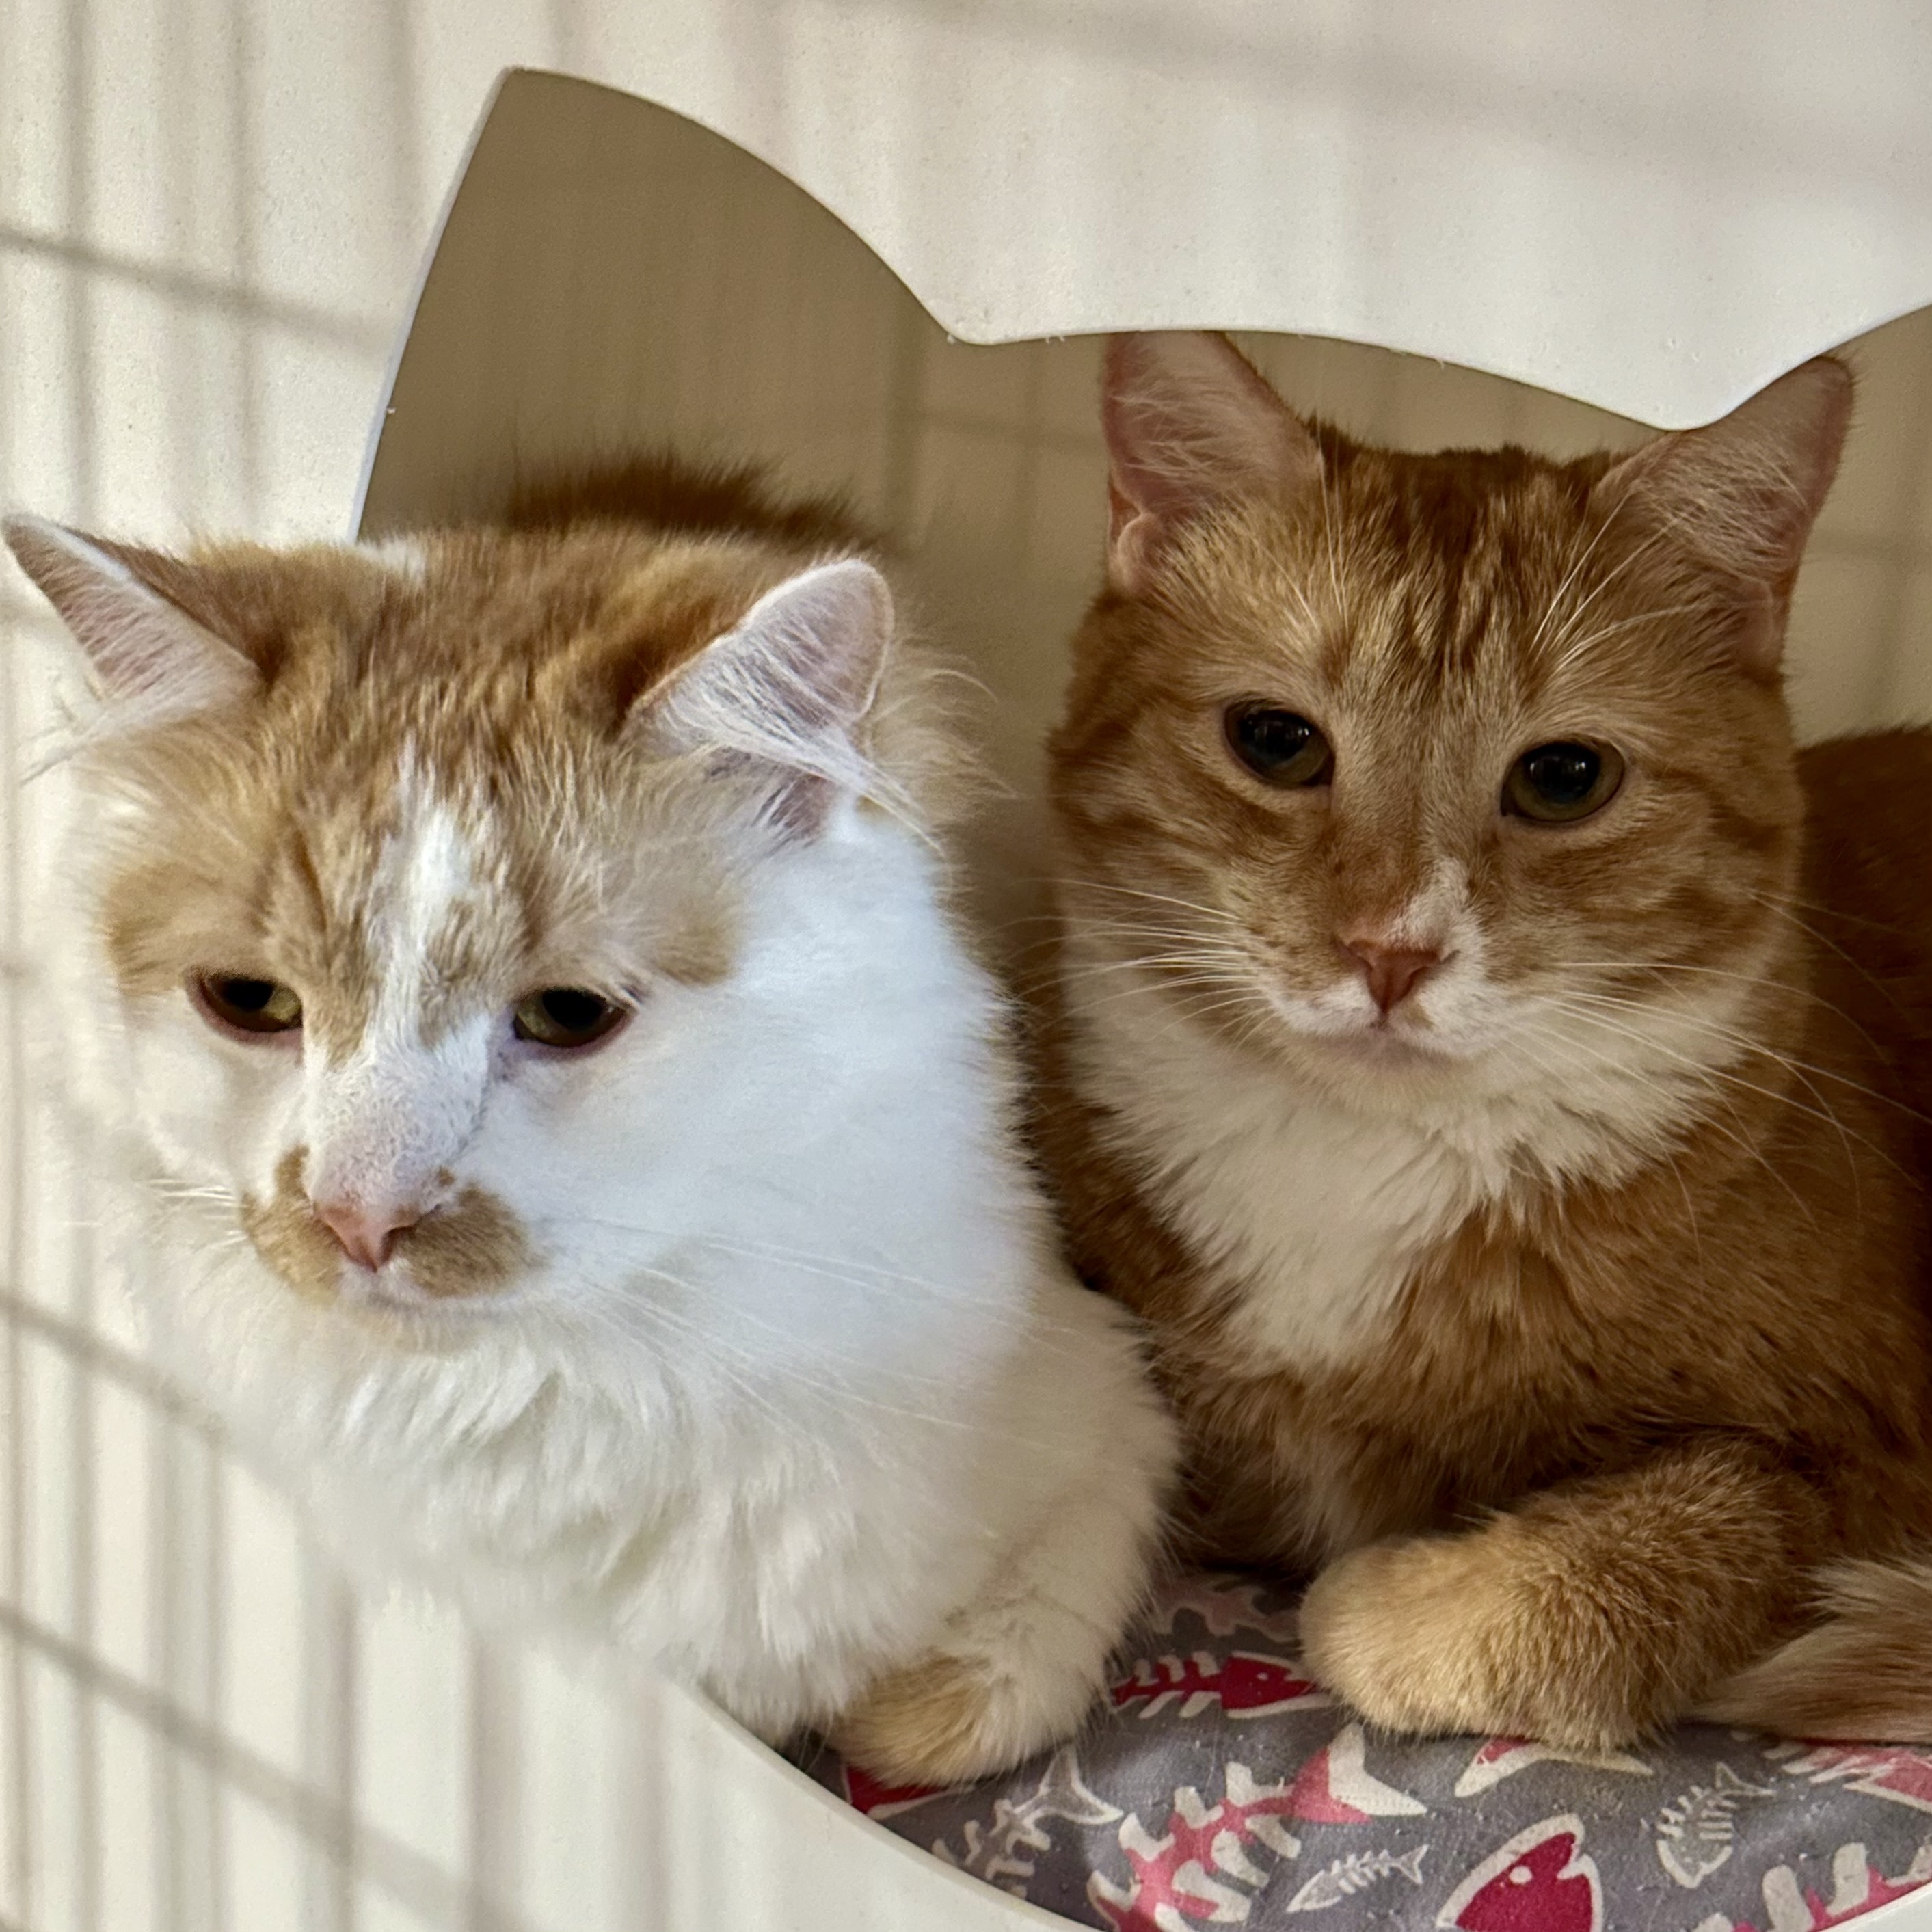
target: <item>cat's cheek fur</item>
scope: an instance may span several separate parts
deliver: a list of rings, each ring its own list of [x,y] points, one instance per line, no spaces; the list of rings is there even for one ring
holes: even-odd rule
[[[298,1043],[244,1044],[217,1038],[183,996],[128,1002],[120,1031],[126,1055],[126,1078],[121,1103],[130,1102],[168,1169],[184,1181],[220,1190],[233,1198],[245,1193],[265,1198],[274,1190],[275,1166],[300,1133],[304,1091],[302,1057]]]

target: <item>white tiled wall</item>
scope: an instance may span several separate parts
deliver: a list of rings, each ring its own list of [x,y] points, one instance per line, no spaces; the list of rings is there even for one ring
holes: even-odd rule
[[[23,860],[44,820],[44,788],[20,784],[49,724],[50,621],[16,574],[0,581],[0,1927],[10,1932],[604,1932],[673,1924],[651,1833],[671,1828],[633,1707],[546,1658],[487,1648],[431,1605],[357,1598],[332,1573],[278,1496],[230,1456],[144,1362],[118,1259],[98,1239],[85,1166],[66,1163],[25,1075],[42,1015],[22,969],[41,959]],[[342,0],[326,8],[212,0],[0,0],[0,502],[163,540],[196,524],[283,537],[344,526],[391,334],[440,194],[503,49],[566,62],[577,28],[568,0],[479,27],[462,0]],[[925,338],[892,375],[893,432],[869,458],[907,535],[944,530],[947,572],[980,574],[987,605],[1042,641],[988,667],[1006,700],[1016,783],[1054,685],[1052,645],[1090,582],[1100,513],[1089,344],[966,351]],[[1802,582],[1794,635],[1794,697],[1812,730],[1932,713],[1932,314],[1881,329],[1856,352],[1868,381],[1856,442]],[[1274,341],[1256,346],[1292,398],[1366,434],[1417,445],[1514,437],[1562,449],[1634,433],[1578,406],[1481,377],[1345,346]],[[784,284],[785,238],[719,226],[712,244],[759,284]],[[683,350],[694,394],[758,383],[697,332]]]

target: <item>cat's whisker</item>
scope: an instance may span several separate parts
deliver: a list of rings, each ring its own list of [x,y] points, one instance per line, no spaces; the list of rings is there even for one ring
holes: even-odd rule
[[[1816,1095],[1812,1078],[1824,1079],[1867,1099],[1896,1108],[1915,1120],[1932,1121],[1932,1118],[1892,1095],[1838,1071],[1798,1059],[1775,1048],[1759,1037],[1708,1018],[1672,1010],[1670,1016],[1676,1024],[1690,1026],[1701,1034],[1736,1048],[1742,1055],[1768,1059],[1790,1071]],[[1642,1016],[1648,1010],[1642,1004],[1607,994],[1598,994],[1572,988],[1564,997],[1607,1005],[1632,1015]]]
[[[1558,586],[1527,646],[1527,653],[1534,658],[1563,601],[1624,506],[1624,500],[1620,499],[1612,506],[1611,512],[1598,524]]]
[[[1318,473],[1323,515],[1323,538],[1328,566],[1331,591],[1338,616],[1346,625],[1349,614],[1349,602],[1345,586],[1339,518],[1334,499],[1339,494],[1339,483],[1331,481],[1328,462],[1324,453],[1318,458]]]
[[[1809,1107],[1792,1095],[1748,1082],[1728,1068],[1711,1067],[1708,1071],[1712,1077],[1774,1100],[1832,1126],[1840,1138],[1856,1196],[1859,1185],[1858,1166],[1852,1152],[1852,1142],[1856,1140],[1904,1174],[1904,1171],[1886,1150],[1866,1135],[1852,1133],[1810,1079],[1798,1071],[1796,1064],[1746,1040],[1741,1051],[1771,1059],[1792,1070],[1816,1104]],[[1861,1094],[1868,1091],[1852,1082],[1846,1082]],[[1738,1044],[1738,1036],[1725,1043]]]
[[[1198,915],[1235,926],[1244,924],[1238,916],[1227,910],[1174,896],[1102,880],[1063,878],[1054,882],[1061,890],[1100,892],[1174,907]]]
[[[633,1300],[620,1311],[608,1306],[578,1305],[569,1312],[572,1324],[602,1334],[621,1346],[633,1340],[632,1323],[640,1323],[667,1358],[676,1360],[670,1379],[674,1388],[688,1371],[684,1358],[662,1349],[661,1336],[668,1332],[781,1432],[795,1426],[796,1419],[780,1403],[773,1391],[760,1385],[754,1371],[770,1366],[662,1301]]]
[[[1862,927],[1866,929],[1896,936],[1902,936],[1910,929],[1898,925],[1855,915],[1840,908],[1780,892],[1773,893],[1751,891],[1746,895],[1759,903],[1781,911],[1814,913],[1830,918],[1834,922]]]
[[[1223,998],[1204,1001],[1184,994],[1178,1002],[1186,1018],[1199,1023],[1219,1019],[1221,1015],[1233,1012],[1248,1016],[1258,1025],[1267,1012],[1264,1004],[1254,992],[1243,991],[1230,994]]]
[[[973,1417],[893,1402],[868,1394],[847,1381],[831,1381],[804,1372],[795,1354],[788,1354],[784,1359],[760,1365],[788,1387],[803,1388],[830,1398],[842,1408],[852,1405],[870,1414],[968,1434],[979,1434],[981,1425]],[[881,1373],[876,1360],[827,1348],[821,1342],[812,1344],[806,1360],[858,1368],[874,1379]],[[734,1308],[731,1318],[770,1334],[796,1351],[800,1341],[794,1330],[766,1320],[740,1305]],[[952,1377],[896,1369],[889,1377],[895,1385],[956,1390],[958,1384]],[[1007,1431],[1002,1439],[1019,1448],[1045,1446],[1049,1439],[1020,1431]],[[693,1285],[662,1269],[642,1268],[639,1272],[691,1293],[698,1292]]]
[[[1689,962],[1597,956],[1572,958],[1554,958],[1544,963],[1550,970],[1577,975],[1607,975],[1616,979],[1638,975],[1665,978],[1673,974],[1720,981],[1786,998],[1802,999],[1843,1021],[1874,1044],[1870,1036],[1848,1012],[1810,986],[1784,973],[1748,972]],[[1646,999],[1634,993],[1605,992],[1600,986],[1592,989],[1600,997],[1629,998],[1634,1009],[1648,1004]],[[1682,1010],[1672,1005],[1664,1009],[1675,1015]]]
[[[1245,928],[1232,926],[1225,930],[1177,924],[1149,923],[1136,919],[1082,920],[1078,934],[1082,941],[1166,942],[1238,951],[1249,944]]]
[[[1554,654],[1559,664],[1567,662],[1566,647],[1582,617],[1596,601],[1670,534],[1670,526],[1654,532],[1636,544],[1598,580],[1588,594],[1574,608],[1546,649],[1545,656]]]
[[[1242,988],[1241,976],[1229,970],[1192,970],[1171,966],[1114,986],[1083,1001],[1084,1008],[1091,1012],[1113,1001],[1148,997],[1150,981],[1172,996]],[[1138,962],[1123,962],[1121,970],[1132,970]]]
[[[1162,1030],[1164,1036],[1184,1020],[1207,1021],[1224,1012],[1240,1009],[1258,1012],[1260,1002],[1231,979],[1215,981],[1170,981],[1166,988],[1166,1004],[1172,1010]],[[1113,989],[1084,1002],[1087,1010],[1096,1013],[1117,1003],[1136,998],[1146,999],[1150,989],[1144,985],[1132,985]],[[1225,993],[1226,998],[1203,1004],[1206,994],[1216,992]]]
[[[1238,943],[1219,934],[1182,923],[1156,924],[1141,919],[1122,916],[1113,919],[1082,918],[1078,928],[1079,938],[1112,937],[1174,940],[1198,943],[1227,944]]]
[[[226,1207],[238,1206],[238,1198],[232,1190],[213,1184],[202,1184],[183,1183],[160,1177],[146,1177],[143,1183],[148,1190],[167,1199],[184,1201],[208,1201]]]
[[[1845,963],[1902,1015],[1906,1010],[1898,999],[1896,994],[1842,945],[1798,915],[1792,908],[1798,902],[1780,899],[1773,896],[1753,893],[1749,896],[1786,918],[1811,940],[1826,947]],[[1899,928],[1882,926],[1876,929],[1895,933]]]
[[[1162,974],[1172,968],[1198,968],[1204,971],[1238,971],[1252,969],[1246,954],[1233,947],[1216,950],[1189,946],[1162,952],[1138,952],[1117,959],[1076,961],[1062,968],[1063,976],[1069,982],[1105,977],[1124,972],[1141,971]]]
[[[960,1284],[940,1282],[884,1266],[774,1244],[755,1242],[691,1230],[672,1231],[640,1222],[585,1215],[576,1217],[581,1224],[676,1245],[687,1244],[730,1256],[794,1267],[868,1295],[898,1297],[909,1290],[944,1300],[1016,1334],[1055,1335],[1076,1331],[1004,1296],[976,1293]]]
[[[1707,1112],[1702,1114],[1699,1124],[1734,1147],[1780,1187],[1816,1230],[1819,1227],[1814,1212],[1789,1178],[1772,1164],[1762,1151],[1735,1126],[1727,1126]],[[1713,1105],[1729,1106],[1732,1122],[1740,1120],[1735,1102],[1709,1071],[1690,1061],[1692,1081]],[[1619,1072],[1628,1065],[1624,1058],[1607,1048],[1593,1052],[1581,1042],[1572,1043],[1594,1064]],[[1597,1017],[1585,1012],[1570,1016],[1588,1024],[1600,1024]],[[1691,1123],[1686,1121],[1679,1133],[1688,1132]],[[1622,1033],[1623,1029],[1610,1028],[1610,1030]],[[1652,1148],[1653,1154],[1662,1149]]]
[[[1613,958],[1575,958],[1572,960],[1551,960],[1552,968],[1571,972],[1646,972],[1648,974],[1694,974],[1716,980],[1730,980],[1798,997],[1846,1023],[1876,1054],[1884,1051],[1870,1030],[1816,988],[1774,974],[1745,974],[1720,966],[1698,966],[1678,960],[1616,960]]]
[[[795,1425],[795,1421],[771,1391],[761,1388],[746,1370],[756,1365],[752,1358],[716,1335],[705,1331],[661,1304],[640,1304],[626,1312],[648,1330],[668,1332],[684,1348],[692,1351],[758,1414],[782,1433]],[[586,1321],[619,1340],[628,1340],[628,1331],[621,1323],[579,1310],[574,1317],[580,1324]],[[876,1439],[868,1435],[868,1444]]]
[[[1868,1136],[1853,1133],[1827,1105],[1808,1106],[1791,1094],[1749,1081],[1727,1068],[1716,1066],[1666,1048],[1636,1029],[1618,1026],[1600,1014],[1564,1004],[1560,1008],[1571,1018],[1603,1028],[1690,1069],[1708,1082],[1718,1083],[1790,1108],[1830,1126],[1840,1136],[1856,1186],[1858,1169],[1850,1147],[1855,1140],[1904,1174],[1906,1172],[1887,1151]]]
[[[1568,641],[1552,668],[1551,676],[1560,676],[1582,658],[1586,652],[1615,636],[1694,610],[1700,607],[1692,602],[1686,602],[1655,608],[1604,625]]]

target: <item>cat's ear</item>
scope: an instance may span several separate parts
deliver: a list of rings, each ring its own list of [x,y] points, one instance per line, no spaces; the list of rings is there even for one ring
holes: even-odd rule
[[[1844,363],[1826,356],[1800,365],[1712,425],[1660,436],[1611,466],[1596,484],[1592,496],[1647,529],[1646,539],[1688,554],[1736,596],[1738,620],[1730,648],[1744,669],[1768,676],[1778,667],[1792,589],[1807,542],[1835,473],[1852,411],[1853,380]]]
[[[816,566],[764,594],[740,621],[640,700],[638,718],[655,745],[676,750],[722,751],[768,767],[780,781],[776,811],[794,830],[817,830],[835,796],[864,791],[874,776],[854,734],[873,704],[893,634],[893,602],[889,586],[878,569],[857,558]]]
[[[1131,593],[1142,586],[1166,541],[1191,519],[1226,501],[1257,495],[1279,496],[1316,485],[1322,475],[1322,454],[1315,437],[1223,335],[1208,332],[1159,332],[1116,335],[1107,344],[1103,366],[1102,422],[1110,466],[1108,572],[1114,587]]]
[[[90,666],[112,723],[146,726],[175,721],[242,699],[260,688],[260,674],[247,658],[159,593],[141,573],[145,553],[125,545],[109,546],[54,522],[16,514],[0,522],[0,531],[20,566],[53,605]]]

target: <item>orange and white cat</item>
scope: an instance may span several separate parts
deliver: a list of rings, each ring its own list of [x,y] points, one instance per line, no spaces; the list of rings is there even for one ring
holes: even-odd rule
[[[934,834],[954,752],[880,572],[836,518],[770,506],[743,483],[644,466],[526,507],[520,528],[470,528],[374,545],[205,545],[174,556],[15,518],[7,538],[79,643],[98,694],[75,753],[80,806],[58,862],[76,875],[70,927],[50,960],[64,1059],[136,1208],[155,1328],[185,1378],[315,1504],[344,1547],[411,1567],[486,1613],[584,1632],[679,1671],[767,1736],[831,1723],[855,1756],[885,1775],[949,1780],[1005,1766],[1075,1726],[1144,1586],[1172,1447],[1128,1318],[1066,1275],[1017,1138],[1008,1012],[955,930]]]
[[[1566,464],[1513,449],[1411,456],[1365,447],[1294,415],[1223,338],[1184,334],[1117,339],[1104,382],[1112,507],[1106,585],[1082,626],[1051,775],[1064,880],[1040,1129],[1082,1269],[1148,1317],[1190,1444],[1196,1540],[1218,1554],[1312,1574],[1301,1624],[1311,1666],[1371,1719],[1402,1731],[1484,1730],[1603,1748],[1692,1711],[1814,1735],[1932,1737],[1932,1339],[1923,1130],[1932,1000],[1932,739],[1907,733],[1795,752],[1778,668],[1791,587],[1850,418],[1851,378],[1830,358],[1806,364],[1712,427]]]

